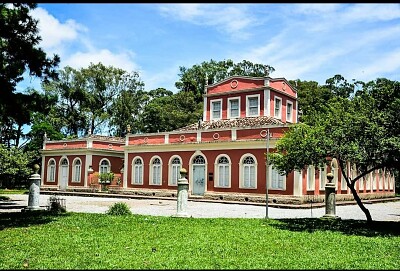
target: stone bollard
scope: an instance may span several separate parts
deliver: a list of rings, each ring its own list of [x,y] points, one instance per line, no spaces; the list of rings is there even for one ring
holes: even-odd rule
[[[173,216],[175,217],[189,217],[187,210],[188,195],[189,183],[186,177],[187,176],[187,172],[185,168],[182,168],[180,171],[181,178],[179,180],[178,178],[178,182],[177,207],[177,211],[176,215]]]
[[[43,210],[44,209],[39,206],[39,204],[40,186],[41,176],[37,173],[35,173],[31,175],[30,180],[30,184],[28,202],[28,206],[22,210],[25,211]],[[35,169],[38,170],[39,166],[35,164]]]
[[[332,218],[336,219],[340,218],[336,215],[336,202],[335,193],[336,187],[335,183],[332,182],[334,176],[331,172],[327,174],[327,177],[328,181],[325,186],[325,214],[322,218]]]

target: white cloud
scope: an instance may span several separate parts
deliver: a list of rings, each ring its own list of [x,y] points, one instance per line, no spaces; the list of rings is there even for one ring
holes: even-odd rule
[[[230,5],[224,4],[167,4],[165,5],[161,5],[159,9],[162,15],[173,18],[189,22],[193,24],[216,27],[220,31],[231,35],[240,33],[242,35],[235,35],[235,38],[243,39],[248,37],[249,33],[244,32],[245,29],[258,23],[248,11],[246,4],[234,4]]]
[[[81,32],[88,31],[83,25],[77,23],[73,20],[68,20],[64,23],[62,23],[57,19],[46,11],[45,9],[39,7],[32,10],[31,13],[32,17],[39,20],[38,25],[39,32],[42,39],[40,46],[44,48],[46,51],[50,51],[54,53],[59,53],[55,50],[60,50],[65,44],[65,42],[72,42],[76,40]]]
[[[341,20],[345,23],[363,22],[386,21],[400,18],[400,4],[384,4],[386,5],[378,4],[355,4],[346,9],[340,17]]]
[[[106,66],[111,66],[122,69],[128,72],[137,71],[137,67],[133,60],[134,53],[127,51],[119,53],[114,53],[105,48],[100,50],[93,50],[86,52],[77,52],[73,54],[63,62],[63,66],[70,66],[76,69],[89,67],[90,63],[96,64],[100,62]]]

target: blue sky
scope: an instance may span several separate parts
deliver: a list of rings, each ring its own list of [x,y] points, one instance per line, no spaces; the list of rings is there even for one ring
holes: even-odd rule
[[[120,4],[42,3],[32,13],[32,17],[39,19],[39,27],[42,40],[40,45],[49,56],[56,52],[61,58],[60,69],[67,65],[76,68],[87,67],[92,62],[121,68],[129,72],[137,71],[147,90],[163,87],[174,92],[180,66],[191,67],[196,64],[212,59],[217,61],[231,59],[236,63],[244,60],[272,66],[276,70],[269,76],[289,79],[313,80],[323,84],[325,80],[337,74],[342,74],[348,80],[354,79],[367,82],[382,77],[392,80],[400,81],[400,4],[211,4],[148,4],[130,3]],[[22,85],[38,84],[37,79],[30,79]]]

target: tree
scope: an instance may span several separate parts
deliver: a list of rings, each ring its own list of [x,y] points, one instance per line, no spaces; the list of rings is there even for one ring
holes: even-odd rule
[[[141,118],[143,125],[142,131],[150,133],[152,132],[171,131],[196,122],[202,117],[202,104],[197,103],[195,100],[194,93],[181,91],[175,94],[171,94],[155,98],[149,101],[149,102],[144,108]]]
[[[21,126],[30,123],[30,115],[26,113],[26,108],[30,109],[36,104],[41,104],[40,96],[33,92],[23,93],[15,93],[17,84],[24,79],[24,74],[41,78],[45,81],[58,78],[56,68],[60,60],[58,56],[54,54],[53,58],[48,58],[43,50],[38,45],[41,38],[38,34],[37,21],[29,15],[30,10],[35,9],[37,5],[36,3],[0,3],[0,84],[1,88],[0,103],[0,123],[2,127],[9,127],[2,131],[3,136],[5,135],[9,147],[11,138],[18,143],[21,133]]]
[[[33,172],[33,163],[35,154],[31,152],[25,152],[17,147],[8,147],[3,144],[0,144],[0,187],[4,187],[13,188],[18,185],[29,185],[28,181],[29,177]]]
[[[138,72],[133,72],[124,76],[124,81],[122,89],[117,96],[113,103],[111,112],[110,113],[111,117],[110,122],[110,129],[113,130],[113,134],[117,136],[123,136],[126,134],[128,125],[130,126],[133,133],[140,132],[143,126],[141,122],[140,116],[149,100],[148,94],[143,90],[145,84],[140,80]]]
[[[364,84],[362,89],[347,99],[343,93],[332,98],[326,104],[325,111],[318,112],[310,118],[313,122],[296,124],[290,127],[288,132],[277,142],[275,153],[271,153],[267,159],[282,173],[287,174],[293,170],[300,170],[309,165],[320,166],[327,165],[330,159],[337,159],[343,176],[357,203],[366,216],[368,224],[373,221],[369,211],[363,204],[355,188],[356,182],[374,170],[384,169],[393,173],[399,169],[400,149],[400,123],[395,114],[400,105],[400,86],[399,82],[380,79]],[[357,166],[357,176],[349,176],[346,169],[348,164]]]

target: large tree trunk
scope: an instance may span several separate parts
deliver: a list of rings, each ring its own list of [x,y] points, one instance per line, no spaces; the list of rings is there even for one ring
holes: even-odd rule
[[[365,214],[366,215],[367,223],[368,224],[372,224],[373,221],[371,215],[369,211],[364,205],[361,200],[355,188],[354,189],[354,184],[350,184],[350,186],[348,182],[348,185],[352,193],[354,198],[356,201],[358,205]]]

